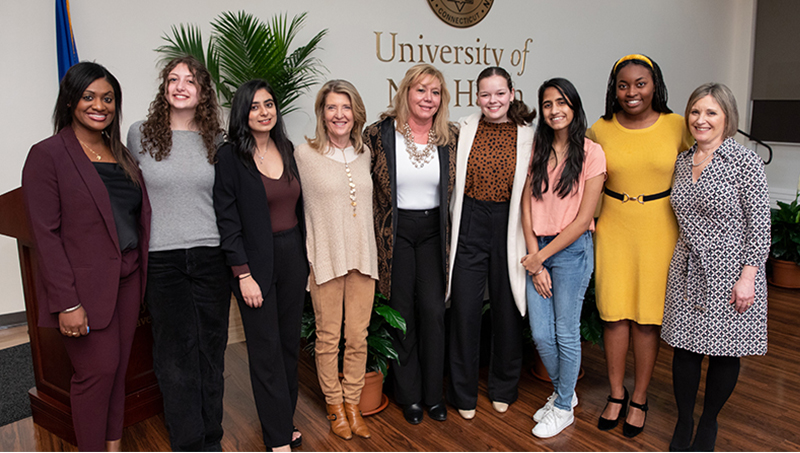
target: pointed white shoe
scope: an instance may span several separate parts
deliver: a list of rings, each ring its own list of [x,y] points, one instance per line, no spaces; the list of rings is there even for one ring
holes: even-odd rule
[[[499,413],[504,413],[508,410],[509,404],[501,402],[496,401],[492,401],[492,406],[495,411]]]
[[[467,420],[470,420],[474,418],[476,414],[476,410],[475,409],[469,410],[458,409],[458,412],[461,417]]]

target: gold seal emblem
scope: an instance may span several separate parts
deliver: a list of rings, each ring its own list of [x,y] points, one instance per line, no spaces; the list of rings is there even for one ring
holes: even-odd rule
[[[493,0],[426,0],[434,13],[444,22],[454,27],[461,28],[467,28],[475,25],[481,21],[487,15],[493,4]]]

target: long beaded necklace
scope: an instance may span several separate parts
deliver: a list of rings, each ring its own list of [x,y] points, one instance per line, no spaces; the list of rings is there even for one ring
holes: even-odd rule
[[[417,168],[421,168],[432,160],[435,146],[435,133],[432,127],[428,133],[428,141],[426,146],[421,150],[418,149],[409,125],[406,121],[404,125],[404,132],[403,132],[406,149],[412,164]]]
[[[351,171],[349,165],[347,161],[345,151],[344,153],[344,148],[341,149],[334,147],[334,149],[339,149],[342,153],[345,166],[346,173],[349,183],[349,193],[350,203],[353,209],[353,217],[356,217],[356,209],[357,205],[356,196],[356,187],[352,177]]]

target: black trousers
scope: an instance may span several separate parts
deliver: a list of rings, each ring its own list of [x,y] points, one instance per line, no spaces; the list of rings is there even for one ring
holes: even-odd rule
[[[266,447],[271,448],[290,444],[293,428],[293,419],[298,393],[298,363],[301,320],[309,269],[304,249],[305,245],[299,226],[288,230],[273,234],[275,264],[270,288],[261,287],[263,299],[262,307],[252,309],[242,300],[238,299],[247,345],[252,389]]]
[[[445,346],[445,328],[444,324],[445,304],[444,270],[440,230],[440,211],[436,209],[419,211],[399,210],[396,239],[393,249],[392,266],[392,297],[388,304],[403,316],[407,324],[407,331],[405,335],[397,329],[391,329],[393,345],[398,352],[399,360],[392,362],[391,374],[394,380],[395,398],[398,404],[405,405],[421,402],[431,407],[442,400]]]
[[[197,247],[149,253],[148,282],[145,297],[152,319],[154,370],[163,396],[165,419],[173,451],[221,451],[224,379],[224,352],[227,344],[230,301],[231,293],[228,284],[230,272],[224,261],[224,255],[219,247]]]
[[[492,327],[490,367],[488,381],[488,392],[491,400],[510,404],[517,400],[518,392],[517,388],[522,364],[522,340],[523,320],[515,304],[509,281],[507,258],[507,231],[509,204],[464,198],[457,249],[452,278],[450,332],[450,384],[448,390],[448,399],[456,408],[468,410],[476,408],[478,392],[480,335],[482,307],[488,278],[491,323]]]

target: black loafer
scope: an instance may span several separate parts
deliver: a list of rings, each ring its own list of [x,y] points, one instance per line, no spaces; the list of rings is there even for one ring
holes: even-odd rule
[[[403,409],[403,413],[405,420],[409,423],[414,425],[418,424],[422,422],[424,412],[422,406],[418,403],[413,403],[415,404],[405,405]]]
[[[428,412],[429,416],[434,420],[439,421],[446,421],[447,417],[447,410],[446,405],[444,401],[440,401],[440,402],[434,405],[429,407]]]

